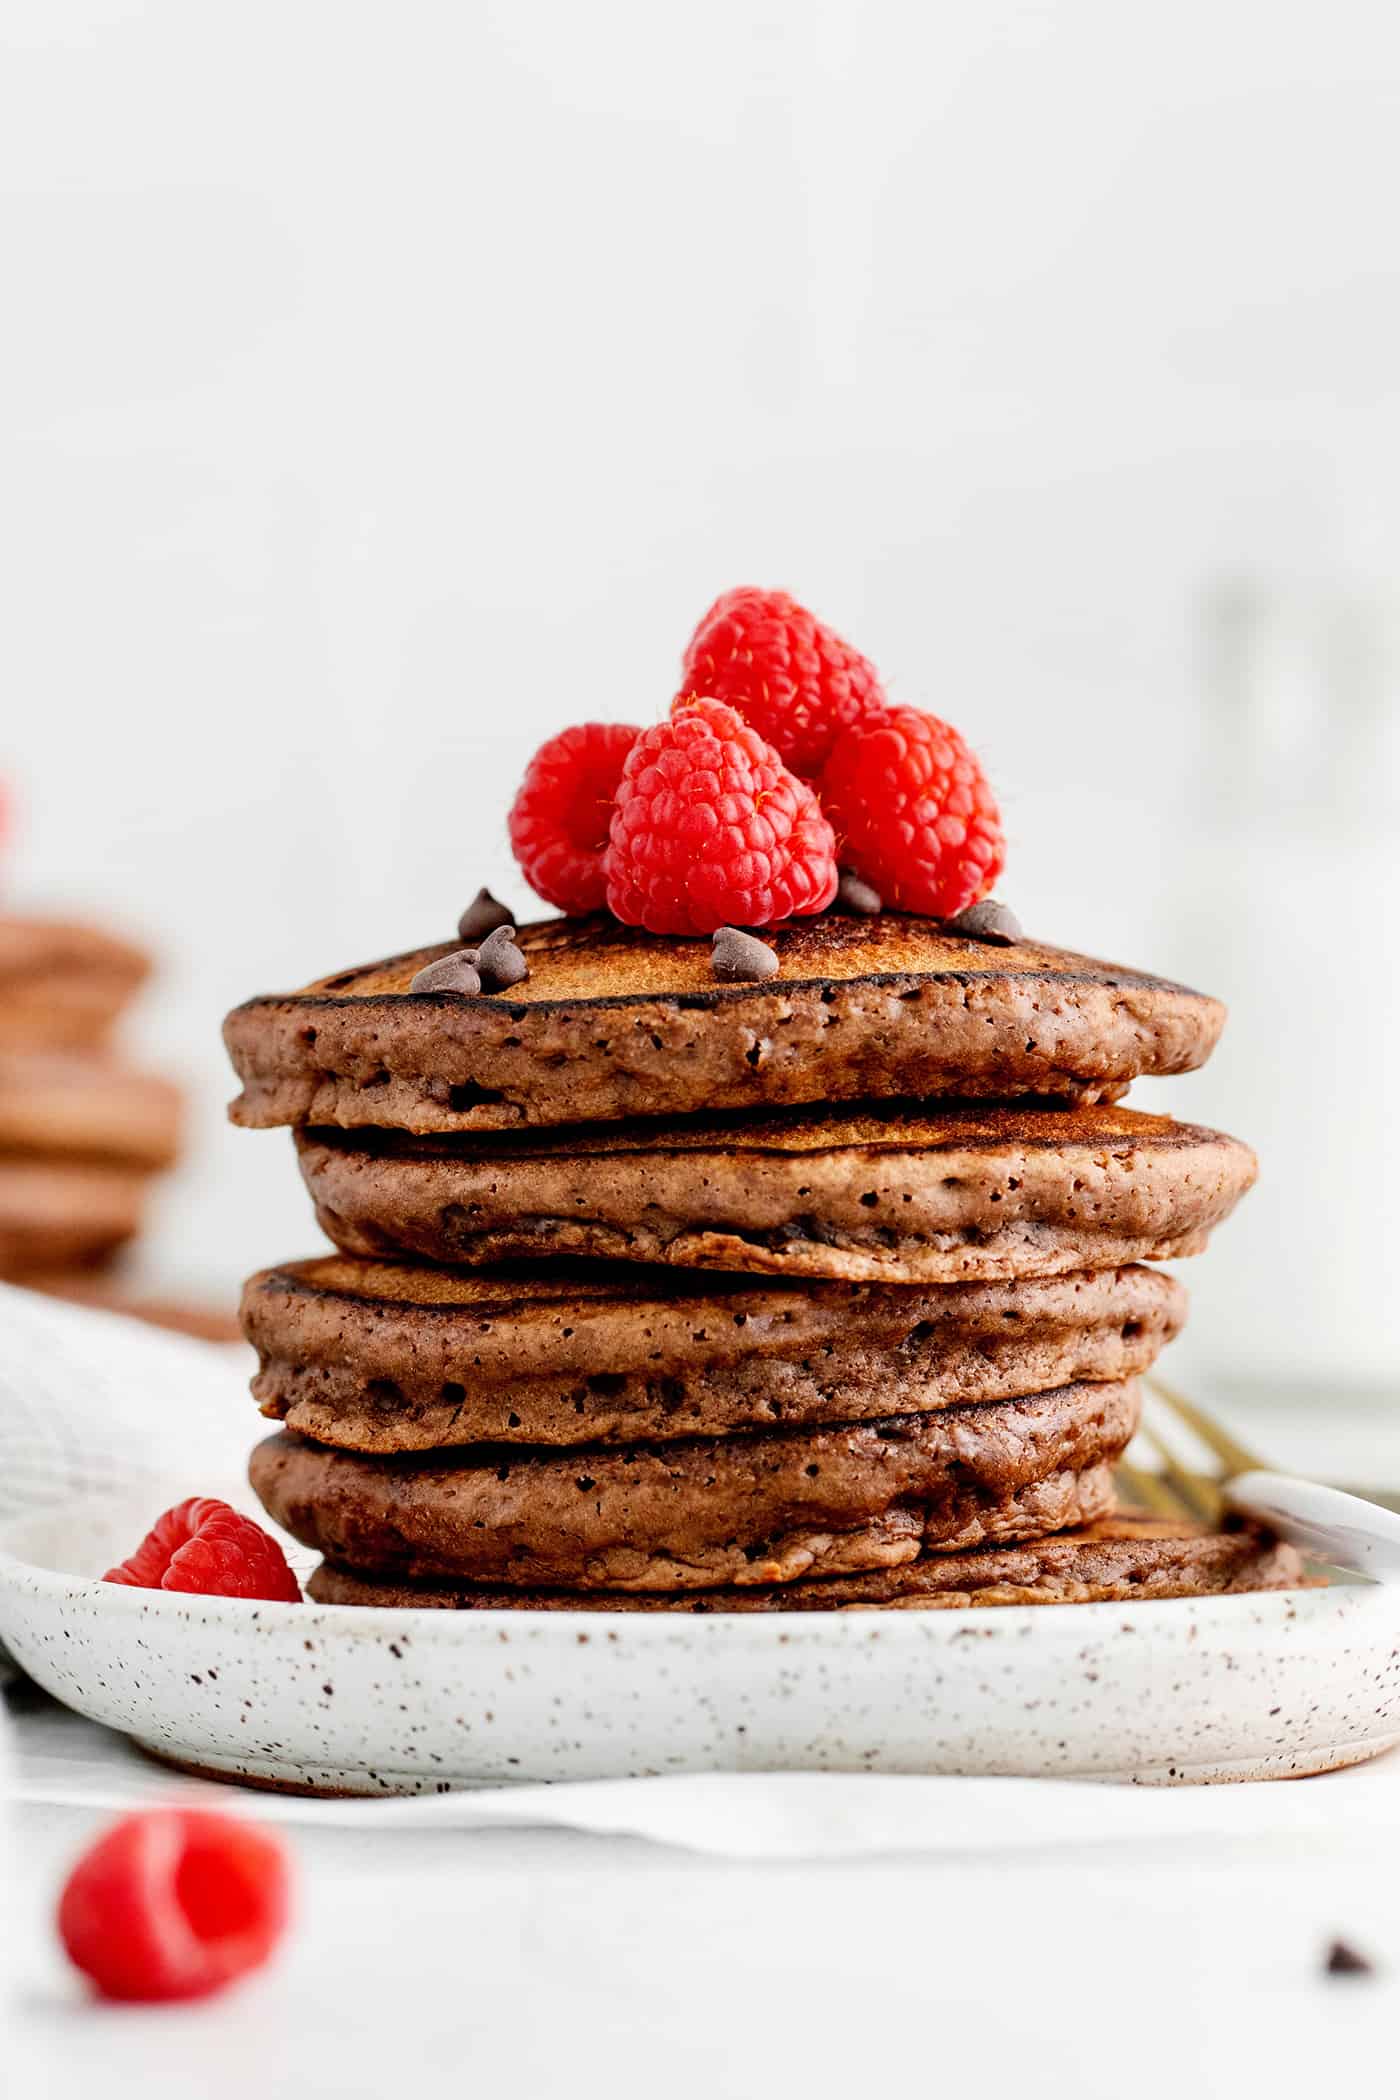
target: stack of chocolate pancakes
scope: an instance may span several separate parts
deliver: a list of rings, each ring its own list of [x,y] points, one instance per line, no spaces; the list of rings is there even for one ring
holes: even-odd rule
[[[260,1272],[245,1287],[243,1325],[258,1354],[255,1398],[282,1427],[254,1451],[252,1481],[272,1517],[323,1557],[312,1595],[352,1603],[721,1610],[1059,1601],[1272,1586],[1299,1579],[1294,1556],[1248,1529],[1215,1535],[1113,1511],[1113,1470],[1139,1419],[1138,1379],[1185,1318],[1182,1286],[1154,1263],[1198,1251],[1254,1178],[1253,1154],[1231,1137],[1115,1105],[1135,1077],[1191,1070],[1214,1048],[1224,1010],[1190,990],[1020,938],[967,938],[933,921],[890,914],[795,921],[769,935],[778,971],[759,982],[717,982],[704,944],[649,936],[604,919],[547,921],[519,932],[528,978],[471,995],[409,987],[443,946],[344,972],[290,996],[255,999],[229,1016],[225,1036],[243,1087],[232,1116],[249,1127],[290,1125],[319,1221],[339,1251]]]
[[[177,1089],[161,1078],[130,1068],[109,1047],[112,1028],[149,973],[148,957],[124,940],[84,923],[0,915],[0,1279],[85,1289],[102,1266],[139,1231],[152,1178],[172,1163],[178,1150],[181,1104]]]

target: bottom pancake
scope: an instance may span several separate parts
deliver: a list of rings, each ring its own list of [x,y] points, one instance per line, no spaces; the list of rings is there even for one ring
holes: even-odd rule
[[[1180,1598],[1297,1587],[1306,1579],[1296,1550],[1250,1527],[1217,1533],[1176,1521],[1121,1512],[1078,1529],[1030,1543],[924,1556],[901,1567],[774,1588],[647,1596],[565,1591],[529,1592],[474,1586],[378,1580],[323,1562],[308,1583],[308,1593],[317,1603],[400,1608],[726,1612],[936,1609]]]
[[[372,1574],[521,1586],[658,1592],[769,1585],[898,1566],[925,1554],[1038,1537],[1106,1515],[1112,1504],[1112,1466],[1136,1429],[1140,1402],[1135,1382],[1066,1386],[1031,1398],[803,1431],[770,1431],[618,1449],[598,1446],[546,1454],[499,1447],[420,1457],[368,1458],[322,1447],[284,1430],[254,1450],[249,1478],[273,1520],[338,1565]]]

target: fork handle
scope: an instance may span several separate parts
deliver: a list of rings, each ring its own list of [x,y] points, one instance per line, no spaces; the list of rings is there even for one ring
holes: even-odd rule
[[[1400,1515],[1345,1491],[1319,1483],[1267,1471],[1250,1471],[1235,1477],[1225,1485],[1225,1500],[1240,1514],[1256,1520],[1311,1557],[1384,1583],[1400,1582]]]

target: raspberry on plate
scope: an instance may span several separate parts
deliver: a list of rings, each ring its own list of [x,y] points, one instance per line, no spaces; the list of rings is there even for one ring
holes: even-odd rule
[[[821,781],[822,801],[837,837],[840,860],[877,889],[887,907],[947,918],[987,896],[1003,867],[1005,848],[998,808],[979,762],[957,730],[930,714],[902,706],[844,732],[835,742]]]
[[[533,756],[509,815],[511,846],[526,878],[537,893],[564,913],[582,915],[605,907],[603,853],[607,843],[615,790],[626,758],[639,732],[631,725],[591,723],[571,727],[546,742]]]
[[[283,1848],[268,1834],[225,1815],[193,1810],[159,1809],[123,1817],[83,1854],[66,1882],[58,1906],[57,1927],[65,1951],[101,1995],[115,2000],[152,2002],[196,1998],[217,1990],[264,1963],[286,1928],[289,1906],[289,1876]]]
[[[224,1502],[209,1498],[189,1498],[165,1512],[128,1560],[107,1571],[103,1581],[137,1587],[269,1601],[300,1602],[300,1588],[278,1542],[259,1525]]]
[[[691,697],[713,697],[731,706],[772,745],[784,763],[803,779],[815,780],[839,731],[881,709],[885,697],[875,668],[832,630],[786,593],[745,586],[724,593],[704,616],[691,639],[683,661],[683,684],[676,705]]]
[[[707,935],[724,926],[766,926],[826,908],[835,893],[838,877],[832,831],[812,790],[787,770],[774,750],[733,709],[708,698],[676,706],[670,719],[641,732],[627,758],[617,790],[606,861],[608,906],[622,922],[662,934]]]

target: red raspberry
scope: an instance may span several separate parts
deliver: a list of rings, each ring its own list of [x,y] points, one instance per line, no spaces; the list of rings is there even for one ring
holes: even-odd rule
[[[658,933],[705,935],[724,925],[763,926],[824,909],[834,896],[837,877],[833,835],[812,790],[786,770],[771,747],[728,706],[706,699],[677,706],[669,720],[641,732],[622,770],[605,861],[608,905],[620,921]]]
[[[289,1874],[281,1845],[250,1824],[219,1814],[192,1810],[158,1809],[124,1817],[83,1854],[64,1886],[56,1919],[65,1952],[104,1997],[132,2002],[188,1999],[210,1994],[264,1962],[287,1926]]]
[[[1004,865],[1005,849],[998,808],[978,761],[957,731],[932,715],[902,706],[842,734],[834,746],[820,785],[824,806],[836,833],[841,860],[878,889],[886,906],[947,918],[987,896]]]
[[[880,709],[885,697],[875,667],[786,593],[745,586],[723,593],[704,617],[688,644],[683,663],[683,687],[677,703],[690,696],[712,697],[731,705],[770,743],[787,766],[804,779],[816,780],[838,731]]]
[[[222,1501],[206,1498],[190,1498],[165,1512],[128,1560],[108,1571],[103,1580],[138,1587],[271,1601],[301,1602],[299,1585],[278,1543],[260,1526]]]
[[[603,909],[605,901],[603,862],[616,787],[638,730],[630,725],[591,723],[572,727],[545,743],[532,759],[509,815],[511,848],[533,890],[564,913],[581,915]]]

